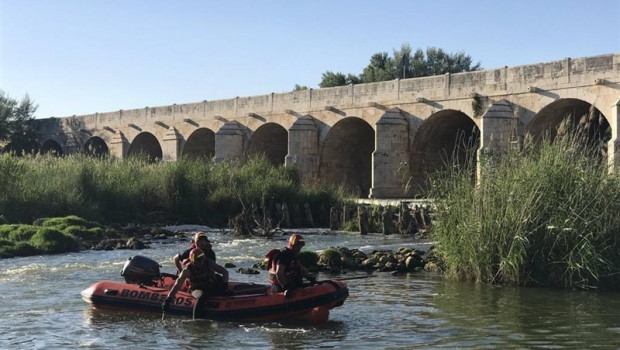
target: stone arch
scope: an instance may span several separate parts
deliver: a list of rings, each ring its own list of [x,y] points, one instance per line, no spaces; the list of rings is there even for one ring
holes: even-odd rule
[[[156,137],[152,134],[148,132],[142,132],[135,137],[132,142],[127,153],[128,157],[136,156],[141,157],[145,157],[151,162],[156,162],[161,160],[163,155],[162,149]]]
[[[57,156],[62,156],[64,153],[62,148],[60,144],[57,142],[53,140],[47,140],[41,145],[40,152],[42,154],[49,154]]]
[[[84,154],[91,156],[98,157],[102,157],[109,154],[109,149],[105,141],[101,138],[97,136],[93,136],[87,140],[87,141],[84,145],[83,150]]]
[[[375,148],[375,132],[371,125],[362,119],[355,117],[348,117],[334,124],[328,132],[321,146],[319,169],[319,178],[324,183],[341,185],[353,195],[361,197],[368,197],[371,185],[372,163],[372,153]]]
[[[192,132],[183,146],[182,157],[194,159],[204,158],[205,159],[210,159],[214,157],[215,153],[215,133],[211,129],[205,128],[199,128]]]
[[[249,143],[247,152],[248,156],[259,154],[264,154],[269,161],[274,165],[283,165],[288,151],[288,133],[286,129],[277,123],[266,123],[258,128],[251,136]]]
[[[565,98],[554,101],[542,108],[526,126],[526,135],[530,135],[536,142],[545,136],[553,140],[557,135],[558,130],[563,121],[568,121],[574,125],[580,125],[587,128],[588,136],[590,141],[607,142],[611,137],[611,127],[606,117],[593,105],[588,102],[574,98]]]
[[[19,156],[26,154],[37,154],[41,148],[41,146],[36,140],[32,140],[32,142],[26,145],[16,146],[10,141],[4,148],[0,147],[0,152],[5,152],[14,153]]]
[[[429,176],[435,172],[447,169],[447,166],[456,163],[471,166],[472,177],[475,173],[476,159],[476,152],[480,139],[480,132],[478,127],[472,119],[462,112],[455,110],[441,110],[425,120],[417,131],[411,146],[410,161],[410,172],[411,176],[410,187],[412,194],[419,196],[427,195]]]

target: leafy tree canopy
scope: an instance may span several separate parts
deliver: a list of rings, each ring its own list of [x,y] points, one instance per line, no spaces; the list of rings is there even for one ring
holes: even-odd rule
[[[409,44],[403,44],[400,49],[394,51],[391,57],[387,52],[379,52],[372,55],[369,63],[359,76],[337,72],[328,71],[322,74],[322,81],[318,84],[320,88],[348,85],[349,84],[378,82],[401,78],[411,78],[479,70],[482,69],[480,63],[473,64],[472,58],[463,52],[449,53],[440,48],[432,47],[427,48],[426,52],[421,49],[413,50]]]
[[[303,85],[295,84],[293,92],[294,91],[298,91],[309,90],[309,88],[307,86]]]
[[[346,75],[340,72],[335,73],[331,71],[327,71],[322,74],[322,79],[320,84],[319,82],[319,87],[323,88],[330,87],[347,85],[352,84],[356,84],[361,82],[360,78],[354,75],[350,74]]]
[[[26,153],[30,153],[36,151],[36,131],[33,124],[34,114],[38,106],[32,101],[28,95],[24,96],[20,102],[10,97],[0,90],[0,151],[6,152],[11,151],[19,155]]]

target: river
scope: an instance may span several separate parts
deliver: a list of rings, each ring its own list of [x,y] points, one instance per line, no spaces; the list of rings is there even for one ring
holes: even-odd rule
[[[163,322],[160,315],[94,310],[81,299],[80,292],[95,282],[104,279],[121,280],[119,273],[126,259],[134,254],[148,256],[163,265],[162,272],[173,272],[172,256],[187,246],[187,242],[176,241],[164,244],[153,242],[148,250],[87,251],[76,253],[0,260],[0,349],[66,349],[70,348],[119,349],[147,348],[164,349],[214,348],[223,349],[307,349],[322,348],[353,349],[409,349],[418,348],[475,349],[488,348],[569,349],[620,349],[620,299],[618,293],[503,287],[446,281],[437,275],[425,273],[394,276],[389,273],[376,273],[374,277],[346,281],[351,294],[344,305],[331,311],[329,322],[322,324],[216,322],[208,320],[195,320],[170,316]],[[286,235],[275,240],[255,239],[238,239],[217,230],[209,233],[220,263],[232,262],[238,267],[249,267],[260,260],[270,248],[285,246]],[[401,246],[411,246],[426,249],[429,245],[398,236],[370,235],[363,237],[348,233],[330,234],[305,234],[306,249],[319,250],[332,246],[343,246],[370,251],[374,249],[395,249]],[[260,275],[243,275],[230,268],[231,280],[266,283],[266,274],[263,270]],[[319,279],[330,278],[320,273]]]

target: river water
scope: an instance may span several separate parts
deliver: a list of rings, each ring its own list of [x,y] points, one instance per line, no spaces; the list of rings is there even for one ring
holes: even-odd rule
[[[343,306],[332,310],[328,323],[316,325],[288,323],[254,323],[220,322],[169,317],[163,322],[160,315],[94,310],[81,299],[80,292],[95,282],[103,279],[122,280],[119,273],[126,259],[133,255],[149,256],[163,265],[162,272],[174,272],[171,257],[187,246],[188,242],[175,241],[164,244],[153,242],[150,249],[139,251],[89,251],[60,255],[0,260],[0,349],[129,348],[183,349],[198,348],[241,349],[312,349],[316,348],[359,349],[410,349],[415,348],[478,349],[517,348],[542,349],[620,349],[620,294],[612,293],[502,287],[451,282],[436,275],[423,273],[394,276],[388,273],[376,273],[374,277],[346,281],[351,294]],[[230,262],[239,267],[249,267],[260,260],[270,248],[285,246],[286,235],[275,240],[253,239],[238,239],[218,231],[209,233],[220,263]],[[332,234],[306,234],[306,249],[319,250],[332,246],[344,246],[369,252],[374,249],[395,249],[401,246],[411,246],[426,249],[428,245],[397,236],[369,235],[365,237],[346,233]],[[243,275],[230,268],[231,279],[265,284],[267,277],[264,271],[259,275]],[[331,277],[321,273],[319,279]],[[336,277],[351,277],[357,274],[350,274]]]

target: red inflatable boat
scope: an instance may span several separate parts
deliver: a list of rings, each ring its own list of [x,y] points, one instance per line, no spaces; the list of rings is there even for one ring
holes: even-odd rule
[[[264,321],[305,320],[313,322],[323,322],[327,320],[331,309],[342,305],[348,296],[348,288],[342,281],[324,280],[312,285],[294,290],[293,293],[273,293],[269,285],[249,283],[229,282],[227,296],[211,296],[205,304],[205,314],[207,318],[217,320],[248,321]],[[161,305],[174,283],[176,276],[159,272],[159,265],[150,259],[136,255],[128,261],[121,273],[125,278],[125,283],[112,281],[100,281],[81,292],[83,299],[95,308],[150,312],[161,312]],[[187,290],[180,290],[166,314],[185,315],[191,316],[195,300]]]

